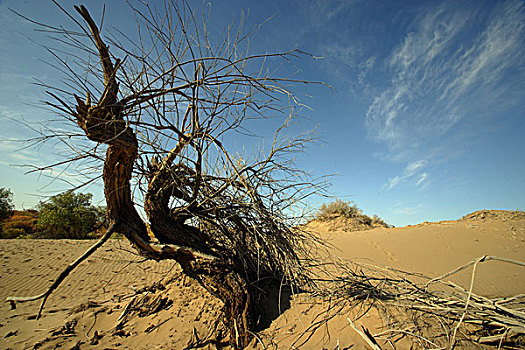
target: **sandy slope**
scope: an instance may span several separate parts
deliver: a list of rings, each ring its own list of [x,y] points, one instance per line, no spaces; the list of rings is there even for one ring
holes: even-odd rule
[[[323,229],[323,225],[313,224],[311,229],[316,229],[327,241],[333,245],[339,257],[355,260],[367,261],[412,272],[418,272],[432,277],[436,277],[483,255],[490,255],[525,261],[525,215],[499,211],[486,212],[481,211],[468,215],[460,220],[431,223],[426,222],[415,226],[388,229],[380,228],[367,231],[351,232],[346,233],[339,229],[329,231]],[[479,265],[474,292],[488,297],[513,295],[525,292],[525,269],[497,262]],[[470,284],[471,270],[466,270],[451,280],[466,287]]]
[[[183,349],[193,342],[204,341],[204,349],[225,348],[209,340],[218,338],[209,334],[217,328],[216,321],[219,317],[220,303],[191,280],[183,278],[177,266],[170,262],[142,261],[123,240],[111,240],[72,273],[48,300],[41,320],[33,319],[40,303],[18,303],[16,310],[11,310],[8,303],[0,303],[0,349],[52,349],[56,348],[105,349]],[[524,213],[493,211],[475,213],[456,221],[448,221],[391,229],[379,228],[367,231],[347,232],[332,225],[328,228],[321,223],[311,223],[308,228],[328,240],[333,246],[327,254],[330,258],[356,261],[421,273],[434,278],[483,255],[492,255],[518,260],[525,260],[525,217]],[[375,307],[366,312],[354,304],[332,299],[329,295],[315,296],[303,294],[293,297],[290,308],[257,336],[267,349],[286,349],[294,347],[300,349],[367,349],[364,340],[351,328],[347,319],[362,315],[354,324],[358,327],[364,326],[374,334],[381,332],[385,323],[384,317]],[[66,265],[78,256],[94,242],[87,241],[23,240],[1,240],[0,245],[0,297],[3,301],[7,295],[26,296],[42,292]],[[513,295],[525,292],[525,268],[491,261],[479,265],[474,286],[474,292],[488,297]],[[466,288],[470,282],[471,270],[467,269],[450,279]],[[399,349],[410,348],[411,343],[406,337],[394,344]],[[164,283],[148,290],[140,289],[162,279]],[[264,348],[255,338],[253,348]]]

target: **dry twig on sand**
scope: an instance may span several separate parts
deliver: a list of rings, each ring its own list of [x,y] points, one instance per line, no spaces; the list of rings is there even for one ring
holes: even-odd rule
[[[322,288],[315,295],[326,298],[330,305],[323,315],[318,315],[319,321],[315,322],[302,333],[296,337],[298,341],[311,338],[314,333],[336,316],[333,311],[336,305],[340,313],[353,309],[354,319],[348,318],[352,327],[367,343],[373,339],[382,342],[392,344],[404,338],[409,338],[415,348],[454,349],[459,343],[468,344],[491,344],[503,349],[517,349],[525,346],[525,295],[521,294],[506,298],[487,298],[473,292],[476,278],[476,268],[479,263],[497,261],[520,266],[525,266],[523,262],[492,256],[482,256],[438,278],[431,278],[423,275],[352,261],[340,261],[336,263],[338,271],[344,271],[341,276],[334,278],[324,278],[318,281]],[[368,337],[353,323],[373,308],[382,314],[384,322],[384,329]],[[469,288],[465,289],[452,282],[445,279],[471,266],[472,270]]]
[[[36,318],[39,319],[47,299],[51,294],[62,282],[80,263],[86,259],[91,255],[99,248],[110,238],[113,233],[118,222],[116,221],[110,226],[104,235],[83,254],[73,262],[65,268],[59,276],[55,280],[51,286],[44,292],[40,294],[35,296],[25,297],[16,297],[14,296],[5,298],[7,302],[8,300],[14,308],[15,302],[35,301],[41,299],[43,299],[37,314]]]
[[[473,292],[476,276],[476,268],[479,263],[490,261],[498,261],[521,266],[525,266],[523,262],[492,256],[483,256],[468,263],[442,276],[433,279],[420,275],[419,278],[423,278],[429,281],[423,285],[411,281],[409,274],[400,271],[384,270],[384,277],[380,279],[367,278],[365,283],[360,283],[363,279],[363,274],[353,273],[349,270],[348,280],[342,282],[355,290],[356,286],[369,287],[359,292],[367,294],[371,298],[375,298],[377,294],[377,286],[381,285],[381,301],[386,305],[407,310],[411,310],[421,315],[434,317],[444,330],[441,334],[431,334],[430,330],[420,330],[412,336],[421,339],[425,339],[426,346],[445,341],[447,347],[453,349],[461,332],[463,341],[477,343],[486,343],[491,341],[510,346],[516,343],[521,343],[525,334],[525,295],[519,295],[506,299],[497,298],[491,299],[478,295]],[[468,290],[460,287],[454,283],[444,279],[453,275],[472,265],[470,285]],[[437,288],[431,289],[431,284],[438,284]],[[365,266],[370,271],[373,266]],[[366,274],[375,275],[376,271]],[[398,332],[394,330],[392,334]]]

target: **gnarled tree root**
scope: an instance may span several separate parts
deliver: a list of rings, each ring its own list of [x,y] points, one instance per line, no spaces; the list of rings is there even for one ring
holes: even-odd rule
[[[223,261],[219,260],[212,261],[206,260],[181,262],[184,273],[198,281],[201,285],[213,295],[224,302],[224,323],[230,335],[230,344],[235,349],[244,349],[250,341],[249,320],[250,295],[246,283],[239,274],[231,270],[231,267]]]

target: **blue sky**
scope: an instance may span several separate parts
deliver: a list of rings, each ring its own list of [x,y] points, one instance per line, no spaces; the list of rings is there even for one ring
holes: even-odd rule
[[[477,209],[525,209],[525,3],[521,0],[495,1],[423,1],[231,0],[210,2],[212,14],[210,28],[218,31],[242,14],[247,29],[272,18],[259,30],[251,52],[273,52],[298,48],[320,59],[305,57],[292,61],[302,79],[325,81],[333,87],[333,91],[317,86],[305,87],[303,102],[312,108],[301,113],[308,119],[297,126],[298,130],[316,127],[323,142],[311,146],[307,154],[299,157],[298,165],[316,176],[333,173],[331,193],[338,198],[355,201],[367,214],[377,214],[395,226],[460,217]],[[0,187],[12,188],[17,208],[34,206],[42,195],[50,195],[67,188],[65,184],[42,175],[24,175],[24,164],[47,164],[58,158],[63,149],[57,144],[41,149],[21,149],[22,144],[4,141],[34,136],[15,120],[44,121],[57,117],[35,105],[45,96],[43,90],[31,84],[34,78],[53,83],[58,83],[56,71],[45,64],[52,59],[38,44],[46,44],[50,40],[44,33],[34,32],[35,26],[13,14],[10,8],[36,20],[52,24],[71,23],[50,1],[4,1],[0,2],[0,140]],[[104,27],[133,28],[133,19],[123,1],[107,1]],[[85,1],[95,18],[100,18],[102,1]],[[99,202],[102,198],[101,186],[95,185],[89,188]],[[65,8],[72,9],[72,1],[60,1]],[[69,180],[67,172],[61,176]]]

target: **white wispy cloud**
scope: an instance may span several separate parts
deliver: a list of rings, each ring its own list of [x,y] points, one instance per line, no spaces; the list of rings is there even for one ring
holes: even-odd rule
[[[428,173],[419,174],[424,167],[426,166],[427,162],[426,160],[418,160],[420,161],[415,161],[408,164],[403,171],[403,175],[390,178],[387,183],[383,185],[382,190],[390,190],[392,189],[401,183],[406,182],[412,180],[416,177],[419,179],[415,182],[416,187],[422,185],[427,178],[428,177]]]
[[[427,162],[426,160],[421,160],[410,163],[407,167],[406,166],[405,172],[411,175],[415,174],[425,166]]]
[[[347,77],[343,83],[349,86],[351,91],[361,91],[369,86],[368,77],[372,71],[376,68],[377,57],[368,53],[363,46],[351,44],[343,44],[339,42],[328,42],[321,45],[324,58],[323,62],[323,66],[330,75],[336,79],[342,79],[342,77]]]
[[[301,8],[306,11],[307,17],[311,23],[315,27],[320,27],[332,21],[334,17],[342,13],[346,13],[349,8],[360,2],[360,0],[348,0],[344,1],[332,0],[313,0],[306,2],[301,2]]]
[[[414,215],[418,213],[423,209],[423,205],[421,204],[418,205],[410,207],[406,207],[400,206],[394,209],[394,212],[398,214],[407,215]]]
[[[422,173],[416,183],[416,186],[420,186],[424,184],[426,179],[428,178],[428,173],[423,173],[423,175]]]
[[[461,8],[454,2],[446,2],[427,10],[426,14],[416,21],[413,28],[395,48],[386,62],[391,83],[376,95],[366,114],[366,125],[370,134],[374,139],[387,143],[392,154],[430,142],[437,142],[462,119],[478,117],[487,111],[503,111],[517,102],[525,89],[525,71],[523,67],[525,52],[525,6],[522,1],[511,0],[498,3],[484,21],[479,20],[478,10]]]

